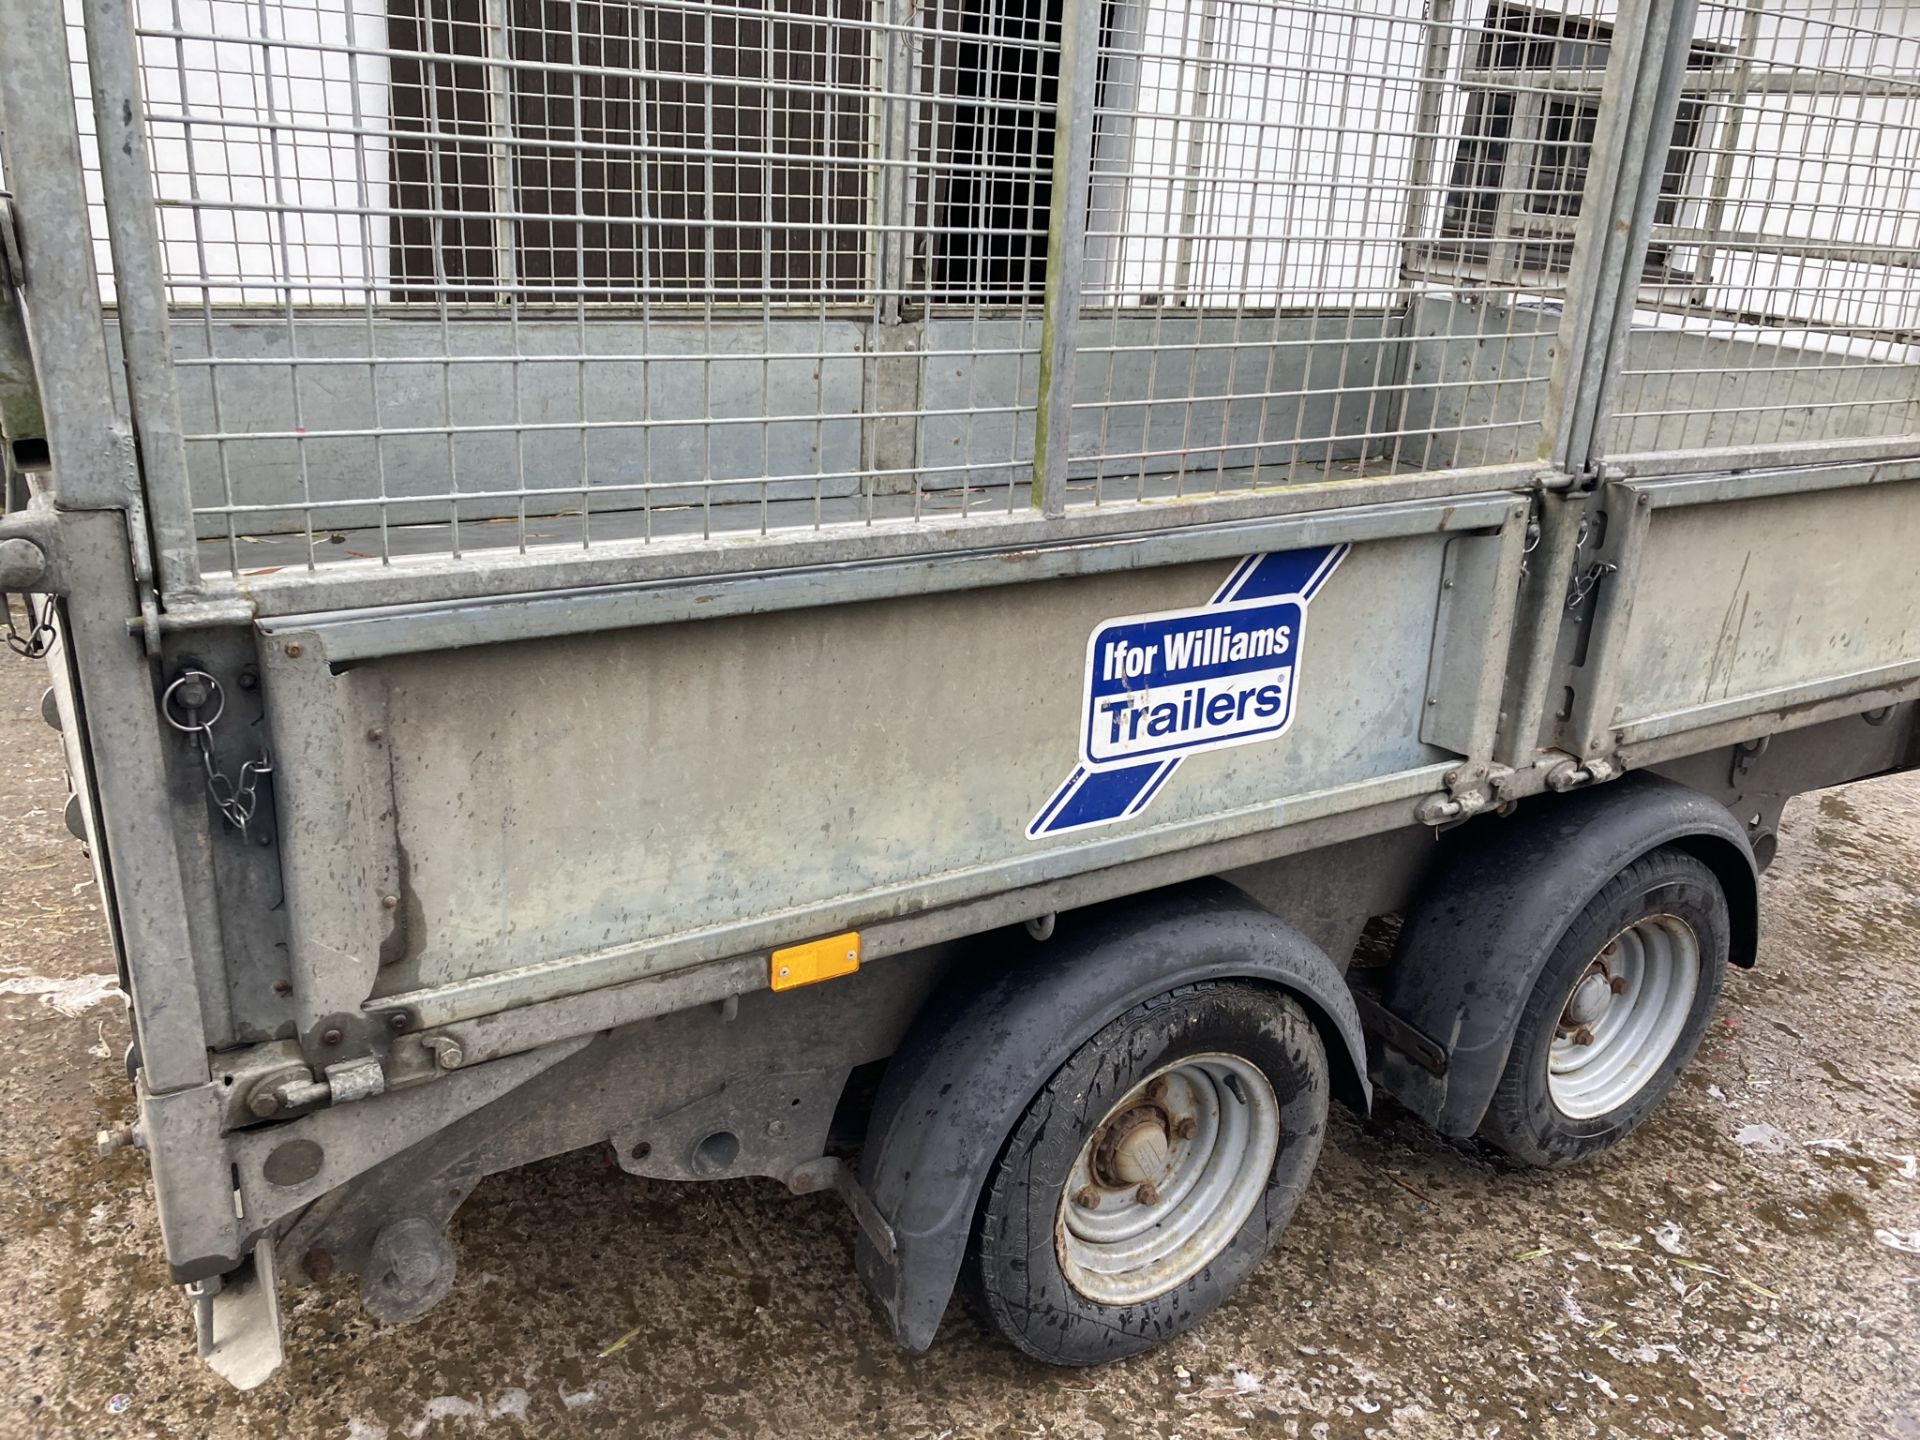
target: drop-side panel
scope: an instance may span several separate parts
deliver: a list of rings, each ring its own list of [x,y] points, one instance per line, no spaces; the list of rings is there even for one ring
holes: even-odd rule
[[[1526,508],[1508,496],[1409,509],[1386,535],[1343,544],[1337,517],[1292,531],[1319,544],[1155,565],[1152,542],[1117,547],[1099,573],[369,658],[331,669],[327,623],[275,625],[270,698],[286,766],[295,980],[309,1025],[375,997],[428,1023],[495,1011],[1142,857],[1386,801],[1431,795],[1463,755],[1421,738],[1426,715],[1457,714],[1457,733],[1489,742],[1508,637]],[[1492,535],[1508,563],[1447,567],[1447,549],[1465,534]],[[1089,643],[1096,631],[1134,646],[1118,660]],[[1433,664],[1436,635],[1447,636],[1444,667]]]
[[[1632,745],[1750,716],[1775,715],[1853,695],[1869,697],[1920,678],[1920,597],[1912,540],[1920,519],[1920,466],[1910,463],[1837,471],[1760,473],[1609,487],[1609,524],[1623,527],[1617,571],[1606,578],[1582,695],[1591,721],[1584,732]]]

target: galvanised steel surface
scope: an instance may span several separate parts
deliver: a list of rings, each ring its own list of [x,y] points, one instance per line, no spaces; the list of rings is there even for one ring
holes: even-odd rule
[[[249,1383],[278,1363],[270,1236],[344,1234],[364,1256],[401,1151],[434,1144],[437,1224],[485,1169],[452,1137],[486,1105],[569,1092],[571,1144],[611,1137],[642,1174],[804,1173],[834,1103],[803,1085],[808,1125],[717,1167],[634,1153],[636,1110],[679,1091],[771,1098],[728,1069],[766,1058],[723,1037],[780,945],[858,929],[866,961],[929,967],[927,946],[1159,885],[1409,833],[1656,763],[1734,775],[1777,733],[1891,717],[1920,695],[1920,605],[1907,552],[1920,473],[1920,6],[1899,2],[1157,0],[672,0],[540,8],[510,0],[275,0],[249,7],[83,0],[70,36],[54,0],[0,0],[0,107],[24,285],[0,327],[30,344],[51,465],[3,534],[46,544],[62,632],[62,709],[135,1000],[143,1112],[171,1263],[195,1296],[212,1362]],[[597,1032],[713,1004],[712,1074],[664,1076]],[[911,1014],[911,986],[826,1024],[808,1084],[834,1088]],[[1884,767],[1904,751],[1879,732],[1831,751]],[[627,1065],[602,1106],[571,1076]],[[1854,773],[1783,745],[1798,774]],[[1745,820],[1764,841],[1786,781]]]

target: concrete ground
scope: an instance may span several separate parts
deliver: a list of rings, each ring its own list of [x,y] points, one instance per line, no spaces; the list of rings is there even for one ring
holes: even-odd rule
[[[54,737],[37,718],[38,666],[0,659],[0,1436],[328,1436],[364,1440],[530,1435],[1200,1437],[1577,1436],[1920,1437],[1920,1060],[1920,777],[1870,783],[1795,803],[1766,890],[1761,967],[1733,977],[1701,1057],[1658,1116],[1603,1163],[1553,1175],[1513,1172],[1478,1151],[1441,1142],[1391,1106],[1370,1121],[1338,1115],[1312,1190],[1279,1249],[1230,1305],[1196,1332],[1139,1359],[1084,1373],[1026,1364],[956,1305],[930,1354],[902,1355],[871,1312],[850,1265],[853,1223],[832,1199],[795,1200],[769,1182],[674,1186],[631,1179],[591,1152],[486,1181],[454,1225],[463,1275],[451,1300],[414,1326],[386,1331],[362,1317],[348,1281],[288,1296],[288,1369],[262,1390],[240,1396],[196,1364],[188,1312],[166,1281],[143,1159],[94,1159],[93,1132],[129,1114],[120,1057],[128,1036],[88,867],[59,821],[66,790]]]

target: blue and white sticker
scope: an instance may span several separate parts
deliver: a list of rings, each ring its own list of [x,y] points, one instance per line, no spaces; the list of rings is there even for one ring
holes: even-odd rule
[[[1142,813],[1187,755],[1276,739],[1293,723],[1308,604],[1348,552],[1343,545],[1258,555],[1242,560],[1207,604],[1187,609],[1115,618],[1097,625],[1089,637],[1081,707],[1079,764],[1027,827],[1029,839],[1115,822]]]

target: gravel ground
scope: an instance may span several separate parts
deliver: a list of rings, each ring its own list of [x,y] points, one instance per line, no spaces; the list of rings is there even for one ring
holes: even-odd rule
[[[0,1435],[335,1436],[350,1440],[537,1435],[1214,1437],[1589,1436],[1920,1437],[1920,1071],[1911,1037],[1920,1020],[1920,776],[1869,783],[1795,802],[1764,895],[1765,942],[1758,971],[1734,975],[1701,1057],[1659,1115],[1603,1163],[1553,1175],[1514,1172],[1474,1149],[1442,1143],[1390,1105],[1370,1120],[1338,1115],[1313,1188],[1275,1256],[1210,1324],[1154,1353],[1092,1372],[1051,1371],[1022,1362],[956,1305],[929,1355],[900,1354],[874,1317],[851,1268],[852,1221],[831,1199],[793,1200],[770,1182],[672,1186],[627,1178],[597,1153],[581,1153],[484,1182],[454,1225],[463,1278],[451,1299],[415,1326],[385,1330],[362,1317],[348,1281],[288,1296],[289,1367],[272,1384],[242,1397],[197,1365],[188,1313],[165,1277],[142,1158],[94,1159],[92,1133],[129,1113],[119,1058],[128,1036],[89,870],[59,821],[66,790],[56,744],[37,716],[38,667],[9,661],[0,671]]]

